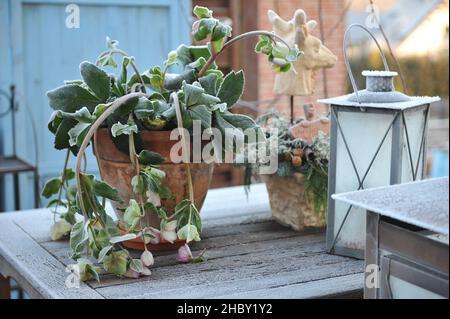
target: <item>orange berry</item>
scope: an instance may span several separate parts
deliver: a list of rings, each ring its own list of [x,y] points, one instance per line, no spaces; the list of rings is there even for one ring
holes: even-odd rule
[[[302,158],[299,156],[293,156],[292,159],[292,161],[291,161],[294,166],[301,166],[302,164]]]

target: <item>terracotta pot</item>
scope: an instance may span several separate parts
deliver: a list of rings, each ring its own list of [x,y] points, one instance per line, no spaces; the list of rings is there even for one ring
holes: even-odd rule
[[[270,175],[265,177],[266,186],[268,191],[272,214],[272,217],[279,223],[290,227],[298,231],[304,230],[305,228],[316,227],[322,227],[326,226],[326,219],[318,215],[304,197],[304,175],[296,172],[293,176],[287,177],[282,177],[275,175]]]
[[[104,180],[113,187],[117,189],[124,203],[111,202],[116,214],[119,219],[124,213],[120,210],[126,207],[130,199],[136,199],[132,191],[131,182],[132,177],[136,175],[135,170],[127,154],[123,153],[117,149],[112,140],[107,129],[98,129],[98,145],[96,150],[101,168]],[[145,149],[153,151],[158,153],[165,157],[166,161],[159,166],[166,174],[163,184],[169,188],[174,195],[172,199],[162,200],[161,204],[169,214],[173,213],[176,204],[183,199],[188,198],[188,187],[184,163],[174,163],[170,161],[170,150],[178,141],[170,141],[170,131],[142,131],[141,136]],[[214,163],[192,163],[190,165],[193,183],[195,204],[200,211],[208,190],[212,176],[214,167]],[[151,226],[159,229],[159,218],[154,214],[148,213],[143,219],[143,226]]]

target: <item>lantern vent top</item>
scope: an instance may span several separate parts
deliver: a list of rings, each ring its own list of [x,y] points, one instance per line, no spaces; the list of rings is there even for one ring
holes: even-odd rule
[[[362,103],[386,103],[404,102],[412,100],[408,96],[402,93],[395,90],[394,83],[394,79],[398,74],[397,72],[387,71],[363,71],[362,74],[366,79],[366,89],[358,92],[358,95],[355,93],[349,97],[349,100]]]

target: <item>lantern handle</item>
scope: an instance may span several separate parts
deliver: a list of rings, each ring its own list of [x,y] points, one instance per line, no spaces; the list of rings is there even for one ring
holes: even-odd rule
[[[364,26],[360,24],[351,24],[347,29],[344,35],[343,46],[343,52],[344,60],[350,80],[355,94],[357,98],[359,105],[361,102],[358,91],[359,91],[354,77],[351,68],[348,58],[347,52],[347,48],[348,36],[351,30],[352,29],[358,27],[365,31],[369,34],[376,44],[380,52],[381,57],[386,71],[390,71],[385,55],[379,43],[373,33],[369,29]]]

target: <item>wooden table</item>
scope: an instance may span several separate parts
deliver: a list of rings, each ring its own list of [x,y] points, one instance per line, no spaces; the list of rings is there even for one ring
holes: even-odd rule
[[[201,242],[191,245],[194,255],[207,248],[208,261],[198,264],[176,264],[174,251],[155,254],[155,265],[152,269],[152,276],[138,279],[121,279],[109,274],[102,274],[100,283],[93,281],[81,284],[79,288],[67,288],[64,283],[67,277],[66,266],[75,262],[71,259],[67,241],[50,241],[49,230],[52,223],[52,214],[45,209],[0,214],[0,273],[17,281],[32,298],[310,298],[333,297],[361,297],[363,288],[363,261],[325,254],[325,234],[323,229],[306,231],[298,233],[275,223],[270,218],[270,210],[265,185],[254,185],[247,201],[242,186],[210,191],[202,211],[205,224]]]

